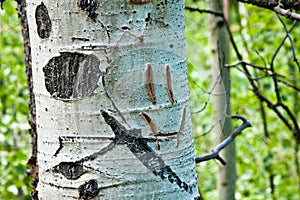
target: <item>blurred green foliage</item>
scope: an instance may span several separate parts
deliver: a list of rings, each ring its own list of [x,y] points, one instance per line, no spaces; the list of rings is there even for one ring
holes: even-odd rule
[[[238,114],[246,117],[252,123],[253,127],[244,131],[241,136],[236,138],[237,158],[237,170],[236,199],[247,200],[295,200],[300,199],[299,182],[299,170],[295,164],[297,157],[300,161],[300,154],[296,150],[295,140],[292,134],[275,114],[266,107],[268,134],[264,130],[259,101],[252,91],[245,74],[232,67],[231,74],[231,92],[232,114]],[[186,11],[187,52],[189,63],[188,67],[191,92],[191,103],[192,111],[200,111],[192,114],[193,130],[195,138],[196,155],[202,155],[208,152],[217,145],[217,138],[213,138],[209,130],[214,125],[211,98],[209,92],[213,84],[210,70],[213,63],[210,59],[211,53],[209,41],[209,31],[207,21],[207,14]],[[285,35],[285,30],[275,14],[268,10],[239,3],[239,8],[233,7],[231,11],[231,29],[239,50],[243,54],[244,59],[258,65],[264,66],[270,62],[275,51]],[[220,164],[215,161],[209,161],[196,165],[199,179],[199,187],[205,199],[217,199],[216,176]],[[275,62],[275,67],[282,79],[300,87],[300,73],[294,63],[290,44],[287,39]],[[300,123],[299,91],[298,92],[282,84],[280,86],[283,101],[292,111]],[[275,102],[274,86],[270,77],[260,80],[261,89],[266,96]],[[296,53],[299,58],[300,36],[300,26],[296,25],[291,35],[294,42]],[[205,1],[186,0],[186,5],[193,7],[207,9]],[[231,54],[231,63],[236,63],[237,59],[232,49]],[[289,28],[292,23],[289,19],[283,19]],[[235,127],[239,126],[240,122],[234,122]],[[264,76],[258,72],[257,77]],[[273,181],[273,186],[269,183]]]
[[[3,10],[0,10],[0,99],[0,159],[0,200],[26,199],[30,199],[30,186],[31,178],[26,175],[27,165],[26,165],[30,155],[30,136],[28,133],[29,126],[28,121],[29,110],[28,105],[28,95],[25,70],[22,39],[20,25],[20,21],[17,16],[16,7],[16,2],[11,0],[6,0],[3,6]]]

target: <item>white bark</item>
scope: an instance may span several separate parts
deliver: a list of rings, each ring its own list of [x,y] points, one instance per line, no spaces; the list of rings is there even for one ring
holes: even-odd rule
[[[59,0],[27,0],[27,7],[32,54],[33,76],[37,120],[39,180],[37,190],[40,199],[88,199],[93,197],[97,199],[191,199],[198,197],[197,182],[194,159],[194,149],[191,131],[189,104],[189,92],[187,83],[184,26],[184,1],[159,0],[145,1],[113,0],[81,0],[75,1]],[[153,73],[154,95],[145,88],[149,80],[144,73],[150,65]],[[155,127],[159,135],[174,133],[170,136],[154,137],[151,133]],[[170,66],[171,78],[167,78],[166,65]],[[106,120],[100,110],[107,112],[111,118]],[[151,123],[141,116],[142,112],[151,118]],[[183,134],[173,134],[182,129]],[[113,120],[119,127],[110,124]],[[153,102],[151,95],[157,99]],[[113,140],[117,135],[119,140]],[[118,130],[123,129],[122,135]]]

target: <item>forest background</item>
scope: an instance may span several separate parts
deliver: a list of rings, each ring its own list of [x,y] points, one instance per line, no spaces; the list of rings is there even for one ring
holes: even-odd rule
[[[236,51],[230,46],[230,61],[227,66],[231,68],[231,95],[232,113],[244,116],[251,122],[252,128],[245,131],[236,138],[237,167],[236,200],[259,199],[266,200],[271,199],[296,200],[300,199],[299,143],[291,130],[273,109],[262,103],[251,87],[251,80],[258,84],[265,97],[269,98],[272,103],[278,101],[278,92],[281,101],[292,113],[292,115],[298,124],[300,120],[300,105],[299,101],[300,87],[300,73],[296,59],[299,54],[300,42],[300,24],[284,17],[278,17],[275,12],[250,5],[233,3],[230,8],[230,30],[239,51],[243,58],[243,62],[247,63],[252,76],[250,78],[241,65],[241,61],[236,55]],[[27,162],[31,154],[31,139],[29,134],[28,115],[29,110],[28,105],[29,100],[25,70],[23,47],[20,23],[16,9],[17,3],[12,0],[6,0],[0,13],[0,160],[0,199],[30,199],[31,177],[27,176],[29,168]],[[201,13],[197,12],[186,11],[186,30],[189,82],[191,91],[191,103],[193,130],[195,142],[196,155],[202,155],[209,152],[218,144],[217,135],[211,131],[215,123],[213,116],[212,100],[214,84],[211,69],[213,64],[210,42],[210,32],[207,19],[209,15],[205,1],[186,0],[186,6],[203,9]],[[212,160],[197,164],[199,186],[204,199],[217,199],[217,172],[221,164],[216,161]],[[279,110],[291,125],[293,121],[282,106]],[[274,83],[274,73],[276,75],[278,82]],[[274,70],[268,70],[271,63]],[[286,31],[293,28],[288,35]]]

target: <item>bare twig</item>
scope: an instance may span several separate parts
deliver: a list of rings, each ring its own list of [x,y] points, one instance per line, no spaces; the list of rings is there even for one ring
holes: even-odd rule
[[[298,144],[300,144],[300,128],[295,115],[291,112],[290,108],[281,101],[279,88],[278,87],[278,75],[275,71],[271,61],[270,66],[271,76],[273,77],[273,81],[275,85],[276,90],[277,102],[273,103],[271,99],[264,95],[258,86],[258,82],[256,78],[253,77],[248,68],[249,67],[246,63],[242,62],[240,64],[242,67],[243,72],[246,76],[252,88],[252,90],[260,101],[264,102],[273,112],[275,112],[278,117],[288,128],[294,136]],[[229,36],[229,39],[231,43],[235,53],[236,53],[237,59],[241,61],[244,60],[242,55],[239,50],[232,33],[230,29],[230,26],[224,15],[219,15],[218,13],[218,16],[222,16]],[[190,9],[190,11],[197,11],[197,9]],[[209,13],[211,12],[206,12]]]
[[[280,79],[278,79],[278,83],[279,82],[287,86],[288,87],[289,87],[298,92],[300,92],[300,88],[295,85],[288,82],[284,80]]]
[[[249,127],[251,127],[251,123],[245,118],[241,116],[237,115],[235,115],[230,118],[237,119],[239,119],[243,121],[243,124],[241,125],[236,129],[222,142],[212,150],[212,152],[205,155],[201,156],[195,158],[195,162],[198,163],[212,159],[216,159],[218,160],[224,165],[226,164],[224,160],[219,156],[219,152],[227,146],[233,141],[234,141],[235,137],[239,135],[243,130]]]
[[[215,127],[218,125],[225,115],[226,118],[226,109],[224,109],[224,112],[220,115],[218,119],[216,120],[215,121],[211,126],[212,127],[210,127],[202,133],[202,134],[195,137],[196,138],[202,137],[206,135],[211,132],[214,128]]]
[[[226,67],[234,67],[239,71],[244,74],[247,78],[252,80],[253,81],[259,82],[258,81],[267,77],[274,76],[283,77],[283,75],[276,73],[272,73],[271,71],[271,73],[265,70],[270,70],[266,68],[266,69],[262,71],[266,71],[264,75],[257,77],[259,76],[253,77],[250,73],[250,75],[246,73],[245,72],[243,68],[242,69],[236,66],[241,65],[246,65],[250,64],[245,62],[246,61],[243,61],[239,63],[229,64],[231,65],[226,65]],[[254,68],[258,69],[259,68],[253,67]],[[252,66],[254,65],[250,65],[248,66]],[[257,67],[259,67],[258,65]]]
[[[248,79],[253,91],[260,101],[265,102],[270,109],[273,110],[280,119],[288,128],[293,134],[297,142],[300,143],[300,134],[299,126],[297,122],[296,118],[290,110],[286,105],[281,103],[279,104],[277,103],[273,104],[272,101],[262,94],[254,80],[249,77],[253,77],[252,76],[245,63],[241,63],[243,69]],[[230,31],[230,27],[228,22],[224,17],[224,22],[225,22],[229,37],[230,40],[235,52],[237,57],[239,60],[243,60],[243,57],[238,48],[233,36],[232,32]],[[285,115],[284,115],[279,107],[283,108],[283,109],[288,115],[288,116],[292,122],[291,124],[289,120]]]
[[[294,21],[290,29],[285,31],[289,34],[286,34],[284,38],[282,40],[280,44],[276,50],[275,51],[272,57],[271,62],[272,64],[275,60],[275,59],[279,52],[285,41],[288,37],[290,33],[294,28],[296,24],[296,21]],[[282,22],[284,25],[285,28],[285,24]],[[280,18],[279,18],[280,20],[282,19]]]
[[[243,60],[240,60],[232,64],[225,64],[225,67],[235,67],[241,64],[244,64],[252,67],[256,69],[263,70],[261,71],[265,71],[270,70],[266,67],[264,67],[256,65],[252,63],[247,62]]]
[[[266,145],[270,144],[270,137],[268,129],[267,117],[265,109],[265,106],[262,101],[259,101],[260,105],[260,111],[263,124],[264,132],[264,141]],[[272,164],[268,164],[264,162],[265,167],[269,166],[269,170],[267,170],[267,171],[269,178],[269,183],[271,191],[272,199],[274,200],[275,188],[274,180],[275,174],[273,173],[272,166],[273,168]],[[273,159],[272,156],[273,154],[271,150],[269,153],[270,154],[269,159]],[[258,84],[258,88],[261,89],[261,85],[259,81]],[[257,71],[254,71],[255,75],[257,76]]]
[[[256,50],[254,50],[256,54],[257,54],[264,64],[265,69],[267,65],[267,63],[265,59],[260,53],[259,51],[255,49]]]
[[[202,112],[207,106],[210,99],[211,95],[216,96],[224,95],[224,93],[214,93],[214,91],[221,77],[221,76],[220,72],[216,81],[215,80],[210,90],[208,91],[205,90],[200,86],[196,83],[194,84],[196,85],[200,88],[203,89],[201,90],[208,94],[208,96],[205,102],[203,107],[199,110],[191,112],[193,113],[191,114],[196,114]]]
[[[186,6],[185,9],[193,12],[194,11],[195,11],[199,13],[206,13],[211,14],[222,17],[224,16],[223,12],[219,12],[211,10],[203,9],[196,8],[192,7]]]
[[[293,60],[297,65],[299,73],[300,71],[300,67],[296,54],[293,40],[290,34],[290,33],[293,29],[297,23],[297,21],[294,21],[291,28],[289,29],[291,30],[288,30],[284,22],[280,16],[278,13],[277,16],[280,21],[281,22],[286,33],[286,35],[283,40],[282,42],[283,44],[287,37],[289,40],[291,45],[293,56]]]

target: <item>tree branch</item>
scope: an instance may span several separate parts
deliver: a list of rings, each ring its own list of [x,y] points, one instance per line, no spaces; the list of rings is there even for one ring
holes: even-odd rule
[[[257,78],[254,78],[251,73],[247,66],[248,63],[244,62],[242,62],[238,63],[242,66],[243,73],[245,74],[252,88],[252,90],[260,101],[265,102],[270,109],[273,110],[280,119],[288,128],[294,136],[298,144],[300,144],[300,128],[297,122],[297,120],[293,113],[291,111],[288,106],[287,106],[283,103],[277,100],[277,102],[273,103],[271,99],[264,95],[260,89],[258,87]],[[223,19],[229,36],[229,40],[230,40],[235,53],[239,61],[244,61],[243,56],[240,52],[233,36],[232,32],[231,32],[229,24],[224,15],[222,17]],[[274,76],[275,74],[278,76],[274,69],[270,66],[271,67],[267,69],[273,73],[269,74],[266,74],[265,77],[270,76],[268,75]],[[276,81],[276,85],[278,81],[278,77],[272,80],[274,81],[272,82]],[[196,9],[192,10],[189,11],[199,11]],[[287,113],[283,113],[284,110]],[[211,13],[209,14],[213,14],[215,13]],[[254,67],[250,65],[252,68]],[[291,30],[290,28],[289,33]]]
[[[238,0],[239,2],[246,3],[254,5],[265,8],[272,9],[275,7],[280,6],[284,7],[286,9],[291,9],[300,10],[300,3],[299,1],[291,0]]]
[[[300,3],[299,1],[289,0],[238,0],[239,2],[244,3],[251,4],[260,7],[275,11],[277,13],[288,18],[295,20],[300,21],[300,14],[294,13],[292,12],[293,8],[295,10],[300,10]]]
[[[273,9],[276,13],[286,17],[287,18],[295,20],[300,21],[300,14],[294,13],[290,11],[292,10],[287,10],[282,8],[278,6],[274,7]]]
[[[195,158],[195,162],[198,163],[212,159],[216,159],[218,160],[224,165],[226,164],[224,160],[219,156],[219,152],[227,146],[233,141],[234,141],[235,137],[239,135],[243,130],[249,127],[251,127],[251,123],[245,118],[241,116],[237,115],[235,115],[230,118],[237,119],[239,119],[243,121],[243,124],[241,125],[236,129],[222,142],[212,150],[212,152],[205,155],[201,156]]]
[[[286,33],[286,35],[283,40],[282,43],[284,43],[285,39],[288,38],[290,42],[291,46],[291,48],[293,55],[293,60],[296,64],[298,68],[298,71],[300,71],[300,67],[296,54],[293,40],[290,33],[293,29],[297,23],[296,21],[293,22],[292,27],[288,30],[285,23],[281,18],[279,14],[277,14],[277,16],[280,21],[281,22]]]
[[[199,13],[205,13],[212,14],[216,16],[220,16],[223,17],[223,13],[222,12],[212,11],[214,10],[201,9],[193,7],[186,6],[185,9],[190,11],[193,12],[195,11]]]

